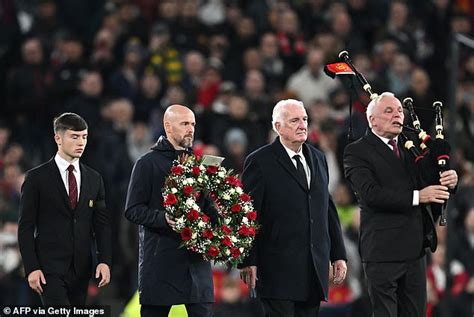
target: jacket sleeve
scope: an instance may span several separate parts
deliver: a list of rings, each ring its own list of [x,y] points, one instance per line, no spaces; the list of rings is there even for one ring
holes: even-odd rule
[[[93,219],[95,236],[97,245],[98,258],[98,262],[107,264],[110,267],[112,263],[112,250],[111,252],[112,244],[111,240],[112,238],[110,220],[110,215],[106,207],[105,198],[105,192],[104,183],[102,178],[99,174],[98,178],[99,184],[99,189],[96,200],[96,206],[94,212],[94,217]]]
[[[245,162],[242,176],[242,180],[244,191],[252,197],[254,209],[257,213],[257,220],[260,225],[262,225],[264,216],[263,212],[264,206],[264,200],[265,190],[262,171],[256,159],[250,156]],[[238,267],[240,268],[250,266],[256,266],[258,263],[258,255],[259,235],[257,232],[256,238],[250,251],[249,254]]]
[[[22,186],[21,193],[21,197],[19,209],[19,216],[18,237],[19,247],[25,269],[26,277],[33,271],[41,269],[36,250],[34,237],[36,226],[36,222],[39,206],[39,190],[34,178],[30,173],[28,173]]]
[[[381,186],[375,174],[375,167],[368,161],[366,153],[361,153],[365,150],[352,144],[347,146],[344,155],[344,170],[346,179],[348,180],[360,201],[364,204],[378,211],[395,212],[399,212],[402,210],[409,210],[412,206],[413,194],[413,190],[409,188],[402,188],[402,187],[395,189]]]
[[[135,164],[133,168],[127,194],[125,212],[125,217],[133,223],[145,226],[152,228],[165,230],[170,229],[165,218],[165,210],[150,207],[154,177],[152,161],[141,158]]]

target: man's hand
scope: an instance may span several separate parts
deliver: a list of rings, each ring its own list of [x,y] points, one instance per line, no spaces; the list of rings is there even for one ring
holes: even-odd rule
[[[43,293],[43,288],[42,290],[41,283],[46,285],[46,281],[42,271],[40,270],[36,270],[31,272],[28,276],[28,281],[29,285],[36,293],[41,294]]]
[[[440,174],[440,184],[446,186],[450,188],[448,189],[454,189],[456,186],[458,182],[458,178],[457,174],[455,170],[448,170],[441,173]]]
[[[170,218],[170,216],[166,213],[165,212],[165,217],[166,221],[170,227],[174,230],[175,230],[176,222]]]
[[[443,185],[433,185],[426,187],[419,191],[419,202],[422,203],[437,203],[442,204],[449,199],[449,196],[448,187],[447,187]]]
[[[240,270],[240,275],[242,280],[247,284],[249,288],[254,288],[256,287],[257,273],[257,266],[248,266],[250,267],[246,267]]]
[[[342,283],[345,279],[346,278],[347,268],[346,261],[344,260],[337,260],[332,264],[333,268],[333,283],[337,285]]]
[[[101,277],[101,280],[98,285],[99,288],[104,286],[108,284],[110,281],[110,270],[108,265],[104,263],[100,263],[97,265],[95,277],[97,278],[97,279]]]

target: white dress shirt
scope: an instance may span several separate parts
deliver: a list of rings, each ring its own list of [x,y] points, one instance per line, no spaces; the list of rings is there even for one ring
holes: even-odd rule
[[[78,198],[80,197],[81,179],[79,160],[75,160],[75,161],[71,163],[67,161],[63,158],[57,153],[54,159],[57,165],[67,193],[69,196],[69,188],[68,177],[69,173],[68,168],[71,164],[75,167],[73,172],[76,179],[78,194]]]

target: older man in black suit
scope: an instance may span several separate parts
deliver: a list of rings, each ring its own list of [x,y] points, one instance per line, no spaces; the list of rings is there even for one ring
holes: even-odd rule
[[[242,177],[245,191],[251,194],[262,226],[250,255],[242,265],[242,278],[252,287],[256,287],[257,293],[263,304],[266,316],[290,317],[295,316],[318,316],[320,301],[327,300],[329,267],[332,262],[335,283],[342,283],[346,274],[346,257],[340,225],[335,206],[328,191],[329,176],[325,155],[312,146],[306,143],[308,118],[303,102],[291,99],[278,102],[273,109],[273,127],[279,136],[274,142],[259,149],[248,156],[246,160]]]
[[[29,286],[39,294],[44,305],[85,305],[88,286],[91,277],[93,260],[92,251],[95,244],[98,257],[98,264],[95,271],[95,277],[100,278],[99,287],[108,284],[110,279],[111,251],[111,235],[109,214],[106,209],[104,188],[102,177],[94,170],[79,162],[87,144],[88,128],[87,123],[75,113],[65,113],[54,120],[54,138],[58,148],[57,154],[48,162],[28,171],[23,185],[20,205],[18,237],[20,250],[28,279]]]
[[[344,155],[345,175],[355,191],[361,206],[360,251],[368,284],[368,288],[374,313],[376,317],[425,316],[426,304],[426,282],[425,247],[430,247],[434,251],[436,247],[436,237],[435,222],[439,215],[433,215],[427,206],[431,203],[444,203],[449,197],[448,188],[454,188],[457,183],[456,171],[450,170],[440,174],[440,184],[423,187],[412,157],[399,144],[398,137],[402,130],[404,115],[401,103],[392,93],[384,93],[370,102],[366,111],[370,129],[365,136],[346,147]]]

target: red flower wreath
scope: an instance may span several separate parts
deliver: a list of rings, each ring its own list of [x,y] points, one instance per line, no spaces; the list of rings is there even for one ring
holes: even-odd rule
[[[254,210],[251,197],[243,191],[241,181],[231,172],[220,166],[205,166],[193,155],[182,161],[174,161],[169,175],[166,180],[163,190],[164,206],[168,215],[176,221],[175,231],[180,234],[183,246],[192,251],[202,254],[205,259],[223,263],[229,263],[234,266],[241,262],[248,253],[254,240],[258,228],[257,219],[257,212]],[[210,197],[214,202],[220,218],[217,223],[212,223],[209,218],[200,208],[197,203],[204,191],[208,193]]]

